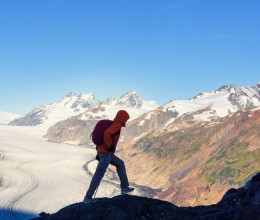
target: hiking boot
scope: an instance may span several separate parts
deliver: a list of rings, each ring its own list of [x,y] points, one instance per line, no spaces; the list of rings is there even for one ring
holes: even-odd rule
[[[92,204],[98,201],[97,200],[96,198],[93,199],[86,196],[85,195],[83,202],[83,203],[88,204]]]
[[[121,194],[127,194],[133,191],[134,189],[134,188],[127,186],[129,187],[122,188],[121,190]]]

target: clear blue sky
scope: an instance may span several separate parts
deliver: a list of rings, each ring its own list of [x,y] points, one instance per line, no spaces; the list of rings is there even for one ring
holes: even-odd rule
[[[78,93],[82,91],[86,93],[93,92],[98,99],[103,100],[108,97],[119,97],[130,89],[137,91],[144,100],[155,100],[161,105],[173,99],[188,99],[203,91],[212,91],[223,85],[234,84],[240,87],[253,85],[260,81],[260,0],[254,0],[79,0],[1,0],[0,6],[0,111],[22,114],[29,112],[33,108],[40,105],[58,101],[61,97],[72,91]]]

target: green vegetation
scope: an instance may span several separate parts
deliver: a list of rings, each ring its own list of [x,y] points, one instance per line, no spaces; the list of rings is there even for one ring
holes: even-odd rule
[[[183,141],[191,142],[193,140],[190,134],[182,134],[184,135],[177,136],[178,143],[182,142]]]
[[[260,155],[260,150],[253,152],[246,151],[247,147],[250,145],[250,141],[239,141],[238,137],[244,135],[249,131],[244,131],[233,139],[228,145],[224,146],[220,146],[221,149],[217,152],[215,154],[211,159],[206,162],[206,166],[201,174],[211,185],[218,181],[222,182],[227,179],[230,185],[234,185],[243,186],[247,180],[248,177],[254,175],[255,171],[260,169],[260,163],[259,159]]]
[[[145,148],[144,146],[144,151],[146,151],[152,147],[153,146],[153,142],[149,141],[148,141],[144,143],[145,145],[144,144]]]
[[[212,136],[212,134],[208,134],[204,131],[201,131],[198,135],[198,137],[194,139],[194,140],[190,145],[185,148],[185,150],[183,154],[183,158],[184,160],[188,159],[194,155],[194,154],[198,153],[202,145],[204,144],[209,147],[210,140]]]
[[[248,133],[249,129],[249,128],[242,130],[238,136],[240,137],[246,135]]]
[[[211,158],[203,165],[203,169],[199,177],[206,180],[212,185],[217,182],[222,183],[227,183],[234,186],[243,186],[256,172],[260,170],[260,149],[249,151],[250,141],[249,142],[251,136],[260,136],[260,128],[256,126],[250,126],[252,127],[243,129],[238,135],[228,142],[226,138],[223,141],[221,134],[219,138],[215,136],[219,128],[214,128],[213,130],[200,128],[196,128],[188,130],[185,133],[179,130],[174,132],[161,134],[155,137],[151,134],[141,139],[137,143],[141,150],[145,152],[153,153],[160,158],[166,157],[168,161],[173,161],[176,159],[182,163],[198,154],[202,146],[212,147]],[[158,172],[158,167],[153,172]],[[213,139],[215,143],[211,143]],[[160,166],[160,173],[162,169]]]
[[[155,154],[160,158],[165,157],[173,159],[177,157],[181,157],[184,160],[190,159],[193,155],[198,153],[200,149],[203,144],[209,147],[210,144],[210,140],[212,136],[208,131],[200,128],[195,128],[190,131],[190,129],[187,133],[183,133],[180,131],[176,131],[160,135],[160,136],[156,137],[151,134],[146,136],[138,141],[134,146],[137,146],[145,152],[151,152]]]
[[[159,167],[156,167],[156,168],[151,171],[153,172],[157,171]]]
[[[160,148],[156,148],[156,150],[155,148],[153,152],[156,153],[157,156],[161,158],[162,156],[163,150]]]

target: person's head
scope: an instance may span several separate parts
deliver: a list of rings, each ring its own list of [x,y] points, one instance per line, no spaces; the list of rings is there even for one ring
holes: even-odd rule
[[[115,118],[114,121],[117,121],[121,123],[124,128],[126,124],[126,123],[130,117],[128,113],[124,110],[119,110],[117,113]]]

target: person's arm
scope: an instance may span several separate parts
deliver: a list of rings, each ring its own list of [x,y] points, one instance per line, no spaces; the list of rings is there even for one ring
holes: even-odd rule
[[[104,144],[107,149],[108,149],[112,146],[113,142],[113,138],[112,136],[119,131],[120,131],[120,130],[122,126],[120,123],[114,122],[116,123],[113,123],[110,127],[105,130],[104,135]]]

